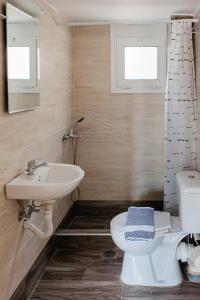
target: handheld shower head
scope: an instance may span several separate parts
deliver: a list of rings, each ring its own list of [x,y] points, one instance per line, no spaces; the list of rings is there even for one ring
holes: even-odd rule
[[[73,130],[75,129],[79,122],[80,124],[83,120],[84,121],[85,118],[83,117],[79,117],[81,118],[77,119],[74,125]]]
[[[86,118],[82,117],[80,118],[75,122],[78,123],[82,122],[82,121]]]

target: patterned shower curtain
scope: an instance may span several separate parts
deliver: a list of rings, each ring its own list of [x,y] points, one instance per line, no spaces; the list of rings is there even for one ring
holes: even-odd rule
[[[177,214],[178,208],[176,190],[176,173],[182,170],[196,170],[196,98],[195,81],[194,60],[192,34],[192,24],[191,20],[177,20],[172,22],[171,30],[169,60],[168,65],[167,84],[165,100],[165,168],[164,198],[165,210],[169,211],[173,214]]]

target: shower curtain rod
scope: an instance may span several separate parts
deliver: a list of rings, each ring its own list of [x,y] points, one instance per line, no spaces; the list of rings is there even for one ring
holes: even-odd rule
[[[144,24],[161,23],[171,23],[174,21],[170,19],[156,19],[154,20],[144,20],[126,21],[115,21],[111,22],[107,21],[103,22],[71,22],[67,23],[68,25],[73,26],[78,26],[85,25],[89,26],[96,25],[103,25],[120,24],[129,25],[140,24]],[[196,18],[192,19],[186,19],[189,20],[191,20],[192,23],[198,23],[200,20]],[[187,20],[184,18],[182,19],[179,20]]]
[[[181,20],[189,20],[193,23],[198,23],[199,21],[199,19],[191,19],[187,18],[189,19],[184,18],[182,19],[171,20],[168,22],[173,23],[171,22],[178,20],[176,21]]]

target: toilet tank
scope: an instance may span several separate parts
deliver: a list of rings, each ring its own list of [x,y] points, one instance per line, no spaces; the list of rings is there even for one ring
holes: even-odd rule
[[[189,233],[200,233],[200,173],[196,171],[183,171],[178,173],[177,173],[176,177],[177,185],[178,202],[179,208],[179,212],[182,230]]]

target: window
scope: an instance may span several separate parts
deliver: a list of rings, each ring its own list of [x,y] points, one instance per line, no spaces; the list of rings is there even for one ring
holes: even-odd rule
[[[17,80],[30,80],[30,48],[28,47],[8,47],[8,79]],[[23,64],[21,63],[23,60]]]
[[[37,64],[38,58],[38,42],[37,37],[22,37],[17,35],[15,36],[9,36],[8,39],[7,53],[8,59],[8,70],[9,92],[12,93],[32,93],[38,91],[38,75],[39,69]]]
[[[124,48],[125,54],[124,52],[125,58],[125,80],[138,80],[153,79],[157,80],[158,76],[157,67],[158,47],[126,47]]]
[[[165,89],[166,75],[166,25],[162,24],[156,25],[146,25],[111,25],[111,81],[112,85],[110,90],[115,93],[164,93]]]

